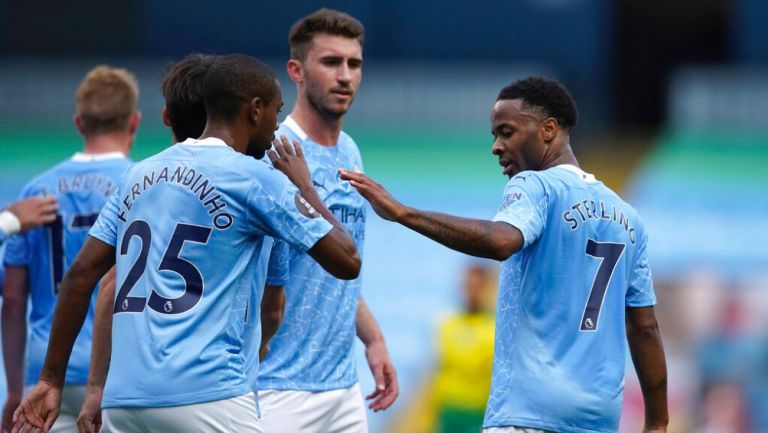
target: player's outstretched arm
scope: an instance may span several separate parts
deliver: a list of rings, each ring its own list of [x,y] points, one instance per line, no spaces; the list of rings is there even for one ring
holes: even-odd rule
[[[333,225],[333,229],[308,250],[308,254],[333,276],[342,279],[354,279],[360,274],[361,260],[355,244],[352,238],[346,230],[325,206],[314,188],[304,155],[300,144],[295,139],[292,145],[284,135],[273,142],[274,148],[267,153],[274,167],[284,173],[288,178],[298,189],[301,195],[319,214]]]
[[[7,390],[7,397],[3,410],[1,431],[10,431],[13,426],[13,413],[21,402],[23,393],[24,361],[27,333],[28,278],[28,268],[24,266],[7,266],[5,274],[4,296],[2,308],[2,333],[3,355],[6,376]]]
[[[363,174],[340,170],[341,178],[350,182],[371,205],[375,212],[384,219],[397,222],[437,242],[457,251],[470,255],[498,260],[505,260],[524,246],[522,233],[516,228],[506,223],[460,217],[434,212],[423,211],[405,206],[396,200],[386,189]]]
[[[357,336],[365,346],[365,354],[375,382],[375,390],[367,396],[365,400],[373,400],[368,407],[376,412],[385,410],[391,406],[399,395],[399,389],[396,371],[387,350],[383,335],[375,319],[361,296],[359,300],[355,323]]]
[[[31,229],[54,221],[56,217],[56,211],[58,207],[55,196],[45,196],[43,197],[32,197],[18,201],[9,206],[7,210],[18,220],[19,227],[17,231],[26,231]]]
[[[101,415],[101,405],[106,377],[108,373],[111,354],[111,332],[116,280],[116,267],[113,267],[101,280],[94,317],[92,349],[86,393],[77,419],[78,433],[95,433],[100,431],[102,422]]]
[[[263,361],[268,352],[268,344],[271,338],[275,335],[284,316],[285,298],[284,286],[269,285],[265,285],[264,292],[261,302],[261,317],[262,337],[259,354],[260,361]]]
[[[667,375],[664,351],[653,306],[637,308],[627,308],[626,323],[628,342],[632,358],[642,390],[645,407],[645,417],[644,432],[665,432],[669,421],[667,405]]]
[[[65,379],[66,369],[73,345],[87,314],[92,293],[98,281],[115,263],[115,251],[113,247],[95,238],[89,236],[62,281],[61,288],[53,320],[47,353],[43,369],[38,384],[21,404],[14,414],[14,433],[27,430],[30,426],[41,429],[47,433],[58,415],[61,398],[61,392]]]

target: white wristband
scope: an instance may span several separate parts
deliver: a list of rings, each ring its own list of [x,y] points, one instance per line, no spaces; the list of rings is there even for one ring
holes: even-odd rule
[[[6,210],[0,213],[0,230],[4,231],[9,236],[19,232],[21,229],[21,224],[18,218],[11,212]]]

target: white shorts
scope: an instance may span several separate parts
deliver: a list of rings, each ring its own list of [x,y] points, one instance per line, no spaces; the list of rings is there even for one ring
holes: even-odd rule
[[[252,392],[241,396],[228,399],[204,403],[170,407],[146,408],[106,408],[102,410],[103,422],[102,433],[263,433],[257,413],[255,396]]]
[[[487,428],[483,429],[483,433],[550,433],[550,432],[543,430],[531,428],[527,428],[510,426],[511,427],[499,427]]]
[[[62,390],[60,411],[57,419],[50,430],[50,433],[78,433],[78,429],[76,421],[85,397],[87,387],[84,385],[65,385]],[[33,385],[25,388],[25,396],[33,389]]]
[[[267,390],[259,391],[259,403],[262,416],[261,421],[265,433],[368,433],[367,418],[364,401],[358,383],[348,388],[321,392],[294,391],[290,390]]]

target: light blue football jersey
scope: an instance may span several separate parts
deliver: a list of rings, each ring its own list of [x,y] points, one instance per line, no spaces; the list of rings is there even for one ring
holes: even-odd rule
[[[569,433],[618,432],[624,380],[626,343],[625,307],[653,306],[656,302],[647,256],[647,235],[636,211],[603,184],[574,166],[563,165],[537,172],[525,171],[513,177],[506,186],[503,203],[494,220],[508,223],[518,228],[524,236],[524,248],[502,263],[498,297],[492,385],[483,427],[517,426]]]
[[[283,174],[266,164],[237,152],[217,138],[189,139],[135,165],[126,173],[89,234],[116,248],[117,282],[113,321],[111,362],[102,407],[156,407],[194,404],[240,396],[252,390],[244,370],[243,340],[246,327],[246,310],[254,285],[255,274],[266,237],[278,237],[300,251],[306,251],[331,230],[332,225],[303,205],[297,190]],[[251,310],[258,311],[258,305],[250,305]]]
[[[55,306],[62,278],[84,243],[88,232],[103,206],[116,188],[120,175],[133,163],[120,152],[95,155],[88,155],[80,153],[48,170],[27,184],[22,191],[20,199],[36,196],[55,195],[58,201],[58,214],[55,222],[9,238],[4,261],[5,265],[26,266],[28,270],[31,311],[29,317],[29,336],[27,347],[25,385],[33,385],[38,382],[47,350]],[[87,317],[73,348],[66,374],[66,384],[86,384],[90,359],[94,310],[96,296],[94,292]]]
[[[262,337],[260,307],[265,285],[278,286],[284,286],[289,276],[290,247],[286,242],[278,239],[265,238],[261,253],[254,270],[254,283],[248,303],[246,315],[246,325],[244,337],[244,369],[254,392],[258,392],[259,353]]]
[[[354,360],[355,320],[361,288],[361,279],[341,280],[330,275],[303,252],[292,249],[289,276],[286,286],[286,302],[284,319],[270,343],[270,351],[260,368],[258,389],[297,390],[316,392],[350,387],[358,380]],[[317,192],[326,206],[353,237],[359,252],[363,250],[366,211],[363,199],[349,183],[340,179],[338,170],[363,171],[362,161],[356,143],[342,131],[336,146],[326,147],[313,142],[289,115],[276,133],[300,141]]]

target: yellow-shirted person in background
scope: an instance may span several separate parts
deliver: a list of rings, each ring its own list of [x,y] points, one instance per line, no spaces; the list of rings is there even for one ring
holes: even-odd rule
[[[449,317],[441,323],[438,334],[437,373],[435,389],[435,397],[438,411],[436,433],[481,433],[485,408],[490,389],[494,334],[494,317],[489,306],[495,280],[494,275],[487,266],[474,264],[467,268],[463,283],[464,310]]]

